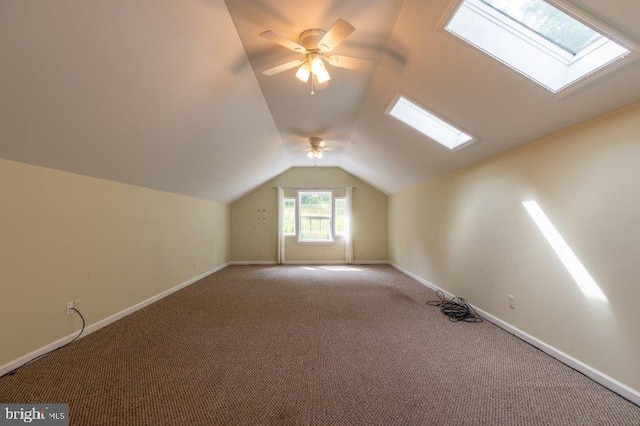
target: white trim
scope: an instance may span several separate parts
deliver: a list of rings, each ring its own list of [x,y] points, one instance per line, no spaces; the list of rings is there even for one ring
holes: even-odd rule
[[[206,277],[227,267],[230,263],[225,263],[221,265],[186,281],[121,311],[88,326],[86,326],[84,332],[79,338],[82,338],[108,325],[165,297]],[[65,344],[73,340],[79,331],[61,338],[44,346],[5,364],[0,367],[0,376],[1,376],[17,368],[46,353],[56,349]]]
[[[338,264],[342,265],[346,263],[342,260],[331,260],[325,261],[311,260],[306,261],[285,261],[285,264],[298,265],[334,265]],[[277,265],[277,261],[259,261],[229,261],[227,265],[235,265],[239,266],[250,265]],[[391,263],[387,260],[354,260],[353,263],[355,265],[386,265]]]
[[[255,260],[250,260],[248,261],[229,261],[228,264],[231,265],[275,265],[279,263],[276,261]]]
[[[571,356],[525,332],[486,312],[472,305],[475,310],[484,318],[501,328],[546,353],[561,362],[576,370],[600,384],[637,405],[640,405],[640,392],[626,385],[598,370]]]
[[[404,274],[409,276],[434,291],[442,291],[446,297],[451,298],[455,297],[455,296],[443,289],[417,275],[406,269],[390,261],[389,264],[390,265]]]
[[[596,382],[614,392],[633,403],[640,406],[640,391],[634,389],[552,346],[496,317],[473,305],[471,305],[481,316],[490,322],[535,347],[568,366],[583,374]],[[411,272],[392,262],[388,263],[396,269],[435,291],[440,290],[449,298],[455,297],[452,294]]]

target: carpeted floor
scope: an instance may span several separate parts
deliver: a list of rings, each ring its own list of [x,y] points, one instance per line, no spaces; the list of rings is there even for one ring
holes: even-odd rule
[[[488,322],[476,324],[453,323],[424,301],[436,298],[433,292],[389,266],[325,267],[279,266],[233,266],[219,272],[19,370],[17,374],[0,379],[0,402],[69,402],[72,425],[127,425],[307,424],[330,425],[357,424],[376,425],[406,424],[567,425],[640,425],[640,408]]]

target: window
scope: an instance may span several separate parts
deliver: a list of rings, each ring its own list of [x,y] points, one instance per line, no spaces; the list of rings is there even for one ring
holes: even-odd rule
[[[618,35],[613,39],[614,30],[610,29],[597,31],[583,22],[597,22],[592,18],[563,0],[553,0],[553,4],[562,4],[564,9],[581,18],[581,21],[571,16],[563,10],[543,0],[463,0],[443,28],[553,93],[565,91],[609,70],[632,58],[631,49],[638,50],[631,42]],[[605,28],[600,22],[597,28]]]
[[[295,208],[296,200],[292,198],[285,198],[283,202],[283,221],[284,235],[288,236],[296,234],[296,230],[295,226],[296,222],[296,210]]]
[[[325,242],[333,241],[332,228],[332,192],[328,191],[299,191],[299,230],[298,241]]]
[[[335,198],[335,236],[341,236],[345,235],[346,229],[345,231],[346,211],[346,198]]]
[[[388,109],[387,114],[391,116],[444,146],[450,150],[452,150],[472,141],[472,137],[451,125],[402,96],[398,96],[392,106]]]
[[[317,243],[334,242],[334,236],[345,236],[349,221],[345,191],[338,188],[335,196],[333,190],[298,190],[296,199],[291,192],[285,195],[282,204],[282,228],[284,235],[289,237],[296,236],[298,242],[307,243]]]

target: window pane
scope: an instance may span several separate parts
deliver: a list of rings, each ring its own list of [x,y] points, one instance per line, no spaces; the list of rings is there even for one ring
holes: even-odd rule
[[[295,199],[284,199],[283,210],[283,226],[285,235],[295,235]]]
[[[300,231],[299,240],[331,241],[332,237],[331,228],[331,196],[331,192],[300,192],[299,202],[300,218]]]
[[[556,8],[541,0],[480,0],[516,21],[524,25],[558,46],[574,55],[578,53],[595,41],[603,36]]]
[[[344,235],[345,231],[346,204],[346,200],[343,198],[335,198],[335,235]]]

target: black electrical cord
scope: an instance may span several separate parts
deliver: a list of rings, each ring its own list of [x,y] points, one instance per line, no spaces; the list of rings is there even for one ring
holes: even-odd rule
[[[426,304],[433,306],[439,306],[441,311],[444,315],[448,316],[450,321],[455,322],[463,321],[466,322],[482,322],[483,318],[467,303],[465,299],[457,297],[452,298],[451,300],[447,300],[444,294],[441,290],[437,290],[436,293],[440,300],[435,300],[427,301]]]
[[[82,327],[79,333],[70,341],[50,351],[40,355],[4,374],[2,377],[16,374],[19,369],[41,358],[67,346],[71,344],[77,340],[83,333],[85,329],[86,322],[82,314],[75,308],[69,308],[76,312],[80,317],[82,321]]]

